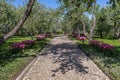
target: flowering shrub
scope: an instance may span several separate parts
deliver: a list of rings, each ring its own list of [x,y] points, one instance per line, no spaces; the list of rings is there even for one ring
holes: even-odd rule
[[[48,37],[52,35],[49,33],[44,34],[45,37]]]
[[[77,40],[78,39],[83,41],[86,40],[86,37],[82,36],[77,36]]]
[[[45,35],[41,35],[39,36],[35,37],[39,40],[45,39]]]
[[[94,46],[98,46],[101,42],[96,40],[91,40],[90,39],[89,44]]]
[[[20,42],[16,42],[10,45],[10,47],[13,52],[17,52],[21,51],[26,48],[33,46],[35,42],[35,40],[27,40]]]
[[[109,44],[105,43],[95,40],[90,40],[89,43],[91,45],[96,46],[104,50],[113,50],[115,47]]]
[[[104,43],[102,43],[98,45],[101,49],[112,50],[114,49],[114,46]]]
[[[78,35],[76,38],[84,43],[84,41],[87,39],[85,38],[87,37]]]
[[[36,43],[35,42],[35,40],[26,40],[21,42],[24,44],[29,45]]]
[[[27,40],[20,42],[26,45],[26,48],[30,48],[35,44],[35,40]]]
[[[25,44],[21,42],[15,42],[17,43],[13,43],[11,46],[12,49],[24,49],[25,48]]]

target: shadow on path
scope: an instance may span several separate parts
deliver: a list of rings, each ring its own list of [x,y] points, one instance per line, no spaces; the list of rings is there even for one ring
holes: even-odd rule
[[[88,67],[83,66],[82,64],[82,60],[84,60],[87,58],[85,57],[84,59],[84,56],[80,50],[74,45],[76,44],[68,43],[60,43],[62,44],[58,44],[54,45],[55,44],[50,44],[51,47],[49,49],[47,53],[39,54],[42,56],[52,55],[53,56],[49,58],[52,58],[53,62],[53,66],[55,63],[59,63],[59,67],[55,69],[51,70],[54,74],[52,74],[52,78],[53,77],[55,76],[57,72],[62,72],[60,73],[64,74],[69,71],[72,70],[76,70],[74,71],[79,72],[84,74],[88,73]]]

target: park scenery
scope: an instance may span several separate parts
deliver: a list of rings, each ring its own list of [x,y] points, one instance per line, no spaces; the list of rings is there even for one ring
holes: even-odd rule
[[[120,0],[42,0],[0,0],[0,80],[38,80],[38,79],[29,78],[17,79],[20,75],[25,69],[35,58],[39,57],[43,50],[48,46],[53,47],[48,51],[46,50],[43,55],[49,56],[48,52],[54,53],[52,57],[59,56],[56,54],[62,55],[57,59],[61,62],[58,61],[62,67],[59,69],[64,71],[64,79],[61,74],[57,79],[56,74],[52,74],[52,78],[49,79],[44,77],[42,78],[39,77],[39,80],[44,80],[42,79],[48,80],[90,80],[87,78],[77,78],[78,74],[70,76],[68,72],[68,76],[72,79],[68,79],[65,74],[67,74],[65,70],[72,66],[74,70],[74,67],[80,69],[82,68],[74,63],[70,64],[69,58],[73,63],[75,59],[75,61],[79,62],[77,58],[73,55],[72,54],[78,55],[79,53],[82,54],[82,52],[93,62],[93,64],[88,65],[88,67],[95,64],[98,68],[103,73],[105,78],[94,78],[89,75],[91,80],[120,80]],[[65,52],[59,52],[59,48],[67,51]],[[88,74],[91,72],[87,71],[84,76]],[[44,65],[48,65],[49,63],[44,62]],[[48,59],[50,57],[46,57],[43,61]],[[54,7],[49,6],[51,5],[55,5]],[[71,49],[74,53],[70,52]],[[55,73],[56,71],[50,70]],[[91,73],[97,72],[96,70]],[[51,73],[45,74],[46,76]],[[78,57],[82,57],[80,54]],[[64,58],[64,61],[60,60]],[[83,73],[80,70],[79,73]],[[62,53],[67,54],[66,56]],[[78,47],[73,47],[76,45]],[[77,50],[75,53],[75,48]],[[42,67],[39,65],[40,69]],[[48,69],[46,66],[46,71]]]

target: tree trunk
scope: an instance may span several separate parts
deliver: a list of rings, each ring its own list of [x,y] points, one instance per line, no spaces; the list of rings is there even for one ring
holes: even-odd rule
[[[99,32],[100,38],[103,38],[103,31],[101,29]]]
[[[12,30],[2,38],[0,40],[0,45],[1,45],[7,40],[15,34],[22,26],[30,14],[32,9],[33,3],[34,5],[35,0],[29,0],[26,11],[25,12],[23,16],[19,21],[16,26],[15,26],[13,30]]]
[[[81,18],[81,21],[83,25],[83,34],[86,35],[86,27],[85,23]]]
[[[120,39],[120,28],[117,22],[114,22],[114,26],[115,36],[117,39]]]
[[[96,26],[96,18],[95,11],[93,11],[93,25],[91,29],[90,28],[89,40],[92,40],[93,39],[94,31],[94,30]],[[94,7],[96,7],[96,0],[94,2]]]

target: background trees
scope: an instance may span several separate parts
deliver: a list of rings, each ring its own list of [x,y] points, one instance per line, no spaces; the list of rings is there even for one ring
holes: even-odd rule
[[[29,0],[28,5],[29,3],[28,7],[25,5],[17,8],[15,7],[6,0],[1,0],[0,3],[0,20],[1,18],[0,25],[0,35],[5,37],[1,37],[1,42],[6,40],[10,37],[16,33],[16,35],[22,35],[20,36],[28,35],[32,36],[36,34],[40,34],[49,32],[53,32],[55,33],[58,31],[68,33],[70,34],[71,33],[85,34],[89,39],[92,39],[94,36],[95,35],[102,37],[111,36],[118,38],[120,38],[120,25],[119,27],[120,20],[119,22],[120,16],[120,9],[119,11],[120,5],[120,1],[116,0],[110,0],[108,4],[110,4],[109,5],[103,8],[104,7],[101,7],[97,4],[96,3],[97,0],[75,0],[66,1],[68,0],[58,0],[58,1],[61,6],[57,9],[52,9],[48,8],[40,3],[34,0],[30,0]],[[25,14],[24,15],[21,20],[22,20],[23,23],[19,20],[25,10],[26,10]],[[13,27],[16,25],[19,26],[23,26],[18,28]],[[33,6],[33,8],[32,13],[31,10],[32,6]],[[34,7],[33,5],[34,2],[35,1],[35,2]],[[29,14],[31,11],[31,14],[29,16]],[[90,17],[89,19],[90,15],[92,15],[91,18]],[[30,10],[30,12],[29,11],[27,10]],[[110,34],[113,33],[115,34]],[[19,21],[19,25],[18,23]]]
[[[2,44],[16,33],[22,26],[30,14],[30,13],[32,9],[33,3],[34,5],[35,0],[29,0],[26,11],[25,12],[21,19],[20,19],[16,25],[9,33],[4,35],[1,39],[0,37],[0,44]]]
[[[79,34],[83,33],[84,34],[91,40],[95,35],[100,36],[102,38],[108,36],[119,38],[120,36],[119,22],[120,17],[119,13],[120,13],[119,9],[120,7],[120,1],[118,0],[111,0],[108,2],[108,6],[104,7],[102,7],[97,4],[96,5],[97,0],[89,0],[91,1],[85,0],[78,1],[76,0],[77,1],[70,0],[72,1],[63,0],[59,0],[59,1],[61,5],[61,9],[63,9],[64,16],[63,19],[65,23],[67,22],[69,24],[64,24],[63,26],[64,26],[63,28],[67,30],[71,30],[71,32],[75,32]],[[88,17],[89,15],[91,18]],[[88,16],[87,15],[88,13]]]

